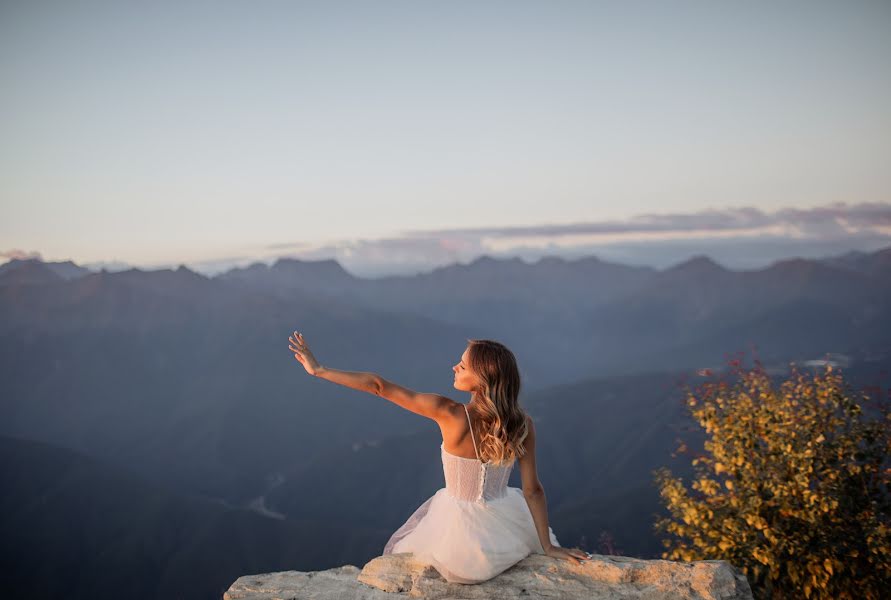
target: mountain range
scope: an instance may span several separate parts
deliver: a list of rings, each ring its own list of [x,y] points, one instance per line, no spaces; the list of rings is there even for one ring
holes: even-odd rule
[[[821,260],[788,259],[755,271],[730,271],[703,255],[662,270],[583,259],[544,258],[535,263],[485,257],[418,275],[363,279],[347,273],[336,261],[281,260],[232,270],[210,278],[188,270],[94,272],[74,264],[15,260],[0,266],[0,433],[5,477],[3,537],[28,550],[4,553],[2,575],[19,586],[82,574],[83,585],[69,587],[72,596],[104,597],[102,573],[116,556],[115,569],[147,583],[133,597],[161,597],[192,572],[195,597],[214,597],[240,574],[291,568],[305,570],[362,563],[379,554],[390,532],[443,483],[437,426],[382,399],[309,377],[287,349],[287,335],[299,328],[322,363],[340,369],[373,371],[409,387],[467,401],[452,385],[452,370],[469,338],[496,338],[515,350],[523,378],[521,405],[537,421],[540,476],[547,491],[551,524],[561,542],[593,549],[606,531],[626,555],[656,558],[661,547],[650,526],[660,507],[650,472],[660,465],[689,476],[689,461],[671,456],[680,439],[697,448],[703,439],[682,405],[682,386],[707,368],[720,376],[728,359],[751,351],[779,377],[791,363],[842,355],[854,385],[875,384],[891,360],[891,247],[874,253],[853,253]],[[59,590],[49,583],[32,597],[54,597]]]

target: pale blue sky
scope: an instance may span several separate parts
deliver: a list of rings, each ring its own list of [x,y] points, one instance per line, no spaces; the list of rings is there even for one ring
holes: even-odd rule
[[[316,246],[370,248],[375,240],[401,240],[410,232],[628,221],[646,214],[697,214],[701,211],[750,208],[763,211],[891,201],[891,3],[887,2],[378,2],[3,2],[0,6],[0,252],[39,252],[46,260],[121,261],[141,265],[266,257]],[[410,241],[391,252],[411,252]]]

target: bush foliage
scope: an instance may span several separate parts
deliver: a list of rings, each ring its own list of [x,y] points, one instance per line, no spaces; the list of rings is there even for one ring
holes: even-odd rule
[[[760,364],[749,370],[736,363],[733,374],[738,378],[732,386],[724,381],[710,381],[685,395],[692,415],[706,431],[705,452],[693,457],[694,480],[690,491],[664,467],[654,471],[659,493],[671,517],[656,519],[655,530],[672,536],[663,540],[663,559],[688,561],[714,559],[726,560],[740,568],[749,580],[756,598],[877,599],[891,588],[891,535],[889,531],[889,450],[891,446],[891,415],[886,402],[879,400],[871,417],[863,413],[870,397],[848,392],[840,372],[830,366],[811,375],[799,372],[793,364],[790,377],[776,387]]]

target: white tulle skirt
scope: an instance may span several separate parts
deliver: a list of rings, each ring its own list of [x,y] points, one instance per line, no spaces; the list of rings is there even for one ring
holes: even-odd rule
[[[532,553],[544,554],[531,514],[521,489],[508,487],[504,496],[481,503],[457,499],[442,488],[422,504],[391,537],[384,550],[384,554],[412,552],[418,560],[431,565],[449,582],[470,584],[488,580],[504,571]],[[550,526],[549,537],[552,545],[560,546]]]

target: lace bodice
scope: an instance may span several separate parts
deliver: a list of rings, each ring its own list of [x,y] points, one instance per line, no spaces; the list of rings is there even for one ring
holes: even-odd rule
[[[505,496],[507,485],[515,460],[502,465],[480,461],[469,413],[465,404],[464,408],[466,413],[474,447],[477,458],[473,459],[461,457],[448,453],[441,443],[441,451],[446,487],[447,492],[458,499],[484,504],[488,501]]]

